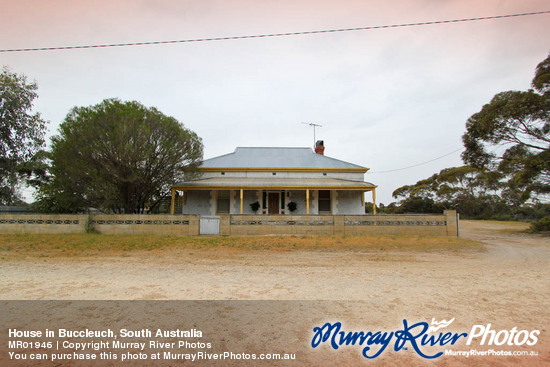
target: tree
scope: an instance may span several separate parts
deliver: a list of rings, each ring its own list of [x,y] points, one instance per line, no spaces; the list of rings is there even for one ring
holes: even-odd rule
[[[31,112],[34,99],[38,96],[36,82],[28,83],[26,76],[17,74],[4,67],[0,76],[0,205],[12,205],[21,203],[20,189],[26,179],[33,184],[33,175],[37,167],[42,167],[41,150],[43,146],[46,127],[46,122],[41,118],[40,114]]]
[[[536,71],[535,76],[532,82],[532,87],[541,93],[546,93],[550,92],[550,54],[545,60],[538,64]]]
[[[532,82],[533,89],[526,91],[508,91],[496,94],[489,104],[484,105],[481,111],[471,116],[468,120],[466,126],[467,130],[463,137],[463,141],[466,149],[462,156],[465,163],[478,168],[497,170],[509,176],[508,187],[509,194],[525,201],[534,193],[550,193],[550,56],[538,65],[535,76]],[[518,190],[524,192],[524,196],[518,195]]]
[[[502,175],[498,173],[479,169],[467,166],[442,169],[438,174],[434,174],[430,178],[418,181],[415,185],[409,185],[398,188],[392,193],[395,198],[403,198],[400,204],[402,212],[440,212],[445,209],[455,209],[466,216],[485,217],[490,217],[500,213],[506,205],[498,194],[502,186],[500,180]]]
[[[184,179],[185,175],[193,174],[202,159],[203,147],[201,139],[193,132],[187,129],[173,117],[166,116],[154,108],[147,108],[136,101],[122,102],[116,99],[106,99],[102,103],[88,107],[75,107],[68,114],[59,129],[59,135],[53,137],[50,156],[52,181],[41,189],[39,195],[39,206],[42,210],[58,212],[79,212],[91,207],[107,212],[122,213],[140,213],[148,206],[153,208],[168,195],[170,185]]]

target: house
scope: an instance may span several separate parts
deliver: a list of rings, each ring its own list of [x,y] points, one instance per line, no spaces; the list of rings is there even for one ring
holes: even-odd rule
[[[230,214],[295,215],[310,215],[365,214],[365,192],[372,192],[372,201],[375,202],[375,185],[363,180],[368,168],[325,156],[323,141],[318,141],[314,150],[306,148],[239,147],[232,153],[205,160],[199,169],[201,175],[199,179],[178,183],[172,186],[171,213],[207,215]]]

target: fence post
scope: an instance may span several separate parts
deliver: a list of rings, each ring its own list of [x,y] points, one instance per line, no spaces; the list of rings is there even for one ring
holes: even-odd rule
[[[460,237],[460,217],[459,213],[456,214],[457,222],[457,237]]]
[[[456,210],[446,210],[445,209],[444,214],[446,218],[446,222],[447,236],[454,236],[458,234],[457,218],[457,214]]]

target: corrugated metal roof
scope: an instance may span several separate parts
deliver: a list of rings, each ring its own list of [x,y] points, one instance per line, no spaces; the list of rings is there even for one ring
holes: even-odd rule
[[[340,169],[367,169],[364,167],[315,153],[311,148],[258,147],[257,147],[237,147],[234,152],[203,161],[202,167],[207,168],[264,168],[268,167],[273,168],[317,168]]]
[[[334,178],[315,178],[311,179],[299,178],[229,178],[209,178],[179,183],[174,187],[212,187],[235,188],[258,188],[281,187],[326,188],[358,189],[365,188],[370,188],[377,187],[373,184],[368,182],[350,180],[346,180]]]

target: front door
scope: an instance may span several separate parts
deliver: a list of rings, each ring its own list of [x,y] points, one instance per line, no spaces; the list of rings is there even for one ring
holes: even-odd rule
[[[268,193],[268,214],[279,214],[279,193]]]

